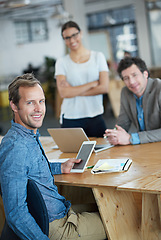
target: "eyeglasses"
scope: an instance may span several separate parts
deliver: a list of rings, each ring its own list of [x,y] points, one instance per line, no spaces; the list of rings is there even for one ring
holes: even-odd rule
[[[80,32],[80,31],[76,33],[71,35],[71,36],[64,37],[63,39],[68,42],[70,40],[73,38],[74,40],[77,39],[78,35]]]

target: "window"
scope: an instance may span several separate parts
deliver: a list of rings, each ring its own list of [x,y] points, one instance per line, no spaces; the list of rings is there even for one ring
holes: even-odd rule
[[[17,42],[18,44],[22,44],[32,42],[42,41],[47,40],[48,36],[47,31],[47,25],[45,20],[37,20],[35,21],[29,21],[19,22],[15,22],[16,36]]]
[[[116,9],[108,10],[101,12],[90,14],[87,16],[88,28],[91,34],[94,31],[103,30],[108,32],[109,34],[111,45],[113,56],[113,60],[118,63],[123,56],[125,50],[131,53],[132,56],[137,56],[138,54],[136,28],[134,10],[134,6],[127,6],[127,7]]]
[[[151,2],[153,1],[145,3],[147,4],[147,5],[149,21],[150,31],[151,44],[152,52],[152,64],[157,67],[161,65],[161,53],[160,55],[161,49],[161,43],[160,39],[161,27],[161,1]]]

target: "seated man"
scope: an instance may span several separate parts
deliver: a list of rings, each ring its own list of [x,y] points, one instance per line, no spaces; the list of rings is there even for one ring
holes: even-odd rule
[[[58,193],[57,187],[54,183],[54,179],[53,174],[69,173],[72,167],[75,162],[79,162],[82,160],[70,159],[65,163],[49,163],[39,139],[39,135],[38,128],[41,127],[45,113],[45,98],[44,93],[39,81],[31,74],[27,73],[14,79],[9,86],[9,97],[10,103],[13,113],[12,127],[4,137],[0,146],[0,180],[6,218],[9,225],[21,239],[43,240],[48,239],[105,239],[106,237],[105,231],[102,222],[98,213],[89,213],[85,212],[81,214],[74,213],[71,208],[71,203]],[[43,233],[29,212],[26,203],[27,185],[28,179],[32,179],[37,185],[45,201],[49,217],[49,238],[45,235]]]
[[[120,76],[124,82],[126,86],[122,89],[121,96],[121,101],[120,112],[115,129],[106,129],[105,134],[111,144],[117,145],[138,144],[161,141],[161,79],[153,79],[149,77],[149,72],[145,63],[142,59],[138,58],[130,58],[128,57],[121,60],[118,66],[118,72]]]

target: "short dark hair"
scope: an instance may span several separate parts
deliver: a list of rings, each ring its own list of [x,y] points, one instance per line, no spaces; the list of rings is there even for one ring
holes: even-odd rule
[[[143,74],[144,71],[146,71],[148,72],[148,78],[150,75],[149,71],[145,63],[141,58],[137,57],[126,57],[122,59],[119,64],[117,70],[118,73],[122,80],[122,71],[128,68],[132,65],[135,64]]]
[[[26,74],[16,77],[10,84],[8,87],[9,99],[9,101],[11,101],[17,106],[18,106],[20,98],[19,92],[19,88],[22,87],[33,87],[37,84],[39,84],[42,88],[40,81],[36,79],[32,73],[26,73]]]
[[[79,26],[76,22],[72,21],[67,21],[69,22],[64,23],[63,27],[62,25],[61,33],[63,37],[63,31],[69,28],[74,28],[78,29],[79,33],[81,30]]]

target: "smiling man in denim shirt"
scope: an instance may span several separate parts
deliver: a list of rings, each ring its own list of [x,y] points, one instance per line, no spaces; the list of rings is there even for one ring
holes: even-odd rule
[[[13,113],[12,127],[5,136],[2,141],[0,147],[0,180],[6,218],[9,225],[21,239],[43,240],[48,239],[105,239],[106,237],[102,222],[98,214],[99,213],[87,213],[77,214],[72,211],[71,207],[71,203],[58,193],[57,187],[54,183],[54,174],[69,173],[74,163],[81,160],[70,159],[65,163],[49,163],[39,139],[39,133],[38,128],[42,125],[45,114],[45,98],[44,93],[39,81],[31,74],[25,74],[16,78],[15,78],[9,86],[9,97],[10,103]],[[32,179],[37,185],[45,201],[49,216],[49,238],[45,235],[43,233],[31,215],[28,211],[26,200],[27,195],[27,185],[28,179]]]
[[[121,95],[121,102],[120,113],[117,120],[117,124],[115,129],[107,129],[105,132],[105,136],[107,136],[110,143],[116,145],[140,144],[152,142],[156,142],[161,141],[161,80],[157,78],[158,79],[153,79],[149,77],[149,72],[145,63],[143,60],[137,57],[126,57],[119,62],[118,68],[118,72],[125,84],[125,86],[122,90]]]

